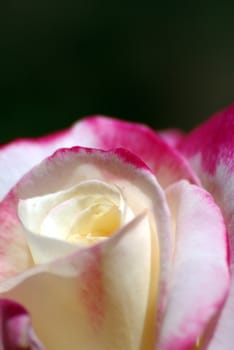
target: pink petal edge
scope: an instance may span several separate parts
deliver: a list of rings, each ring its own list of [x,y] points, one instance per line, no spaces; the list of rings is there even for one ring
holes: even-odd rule
[[[77,146],[106,149],[107,150],[120,147],[127,149],[141,158],[152,170],[158,178],[159,182],[164,186],[183,178],[189,179],[191,182],[198,183],[199,181],[188,165],[186,161],[176,150],[171,147],[152,131],[148,128],[140,124],[121,121],[116,119],[99,116],[85,118],[79,121],[70,128],[52,134],[44,137],[32,139],[19,139],[0,147],[0,199],[4,197],[10,189],[20,178],[25,173],[45,158],[52,154],[56,149]]]
[[[0,345],[1,349],[14,350],[21,350],[25,349],[38,350],[43,350],[44,348],[41,343],[36,336],[32,328],[30,317],[28,313],[24,307],[14,301],[6,299],[0,299],[0,324],[1,328],[0,335]]]
[[[166,281],[171,259],[171,233],[169,213],[164,194],[153,175],[145,164],[133,154],[126,150],[121,149],[113,150],[110,152],[78,147],[70,149],[62,149],[57,152],[34,168],[22,178],[13,190],[0,204],[0,211],[5,219],[8,214],[8,207],[12,208],[10,212],[16,219],[7,221],[7,227],[3,225],[1,229],[1,233],[2,237],[9,237],[7,233],[11,232],[11,239],[7,239],[2,256],[0,254],[0,260],[3,264],[10,261],[13,265],[5,266],[5,270],[0,273],[2,278],[14,274],[15,269],[18,265],[18,261],[15,256],[7,257],[8,251],[11,251],[16,236],[21,237],[23,246],[25,243],[23,228],[16,215],[18,202],[18,198],[22,199],[53,192],[58,191],[71,186],[83,179],[92,178],[92,171],[85,172],[79,175],[79,168],[88,165],[100,170],[100,174],[95,173],[95,178],[101,177],[102,180],[112,181],[120,186],[127,197],[133,185],[133,192],[140,193],[143,195],[146,201],[144,205],[152,212],[153,218],[157,224],[157,230],[161,253],[160,258],[163,263],[161,266],[160,286],[164,280],[164,293],[166,293]],[[22,269],[27,268],[27,260]],[[140,201],[132,199],[133,204]],[[22,250],[25,255],[25,248]],[[56,174],[60,174],[59,178]],[[2,223],[6,223],[3,219]]]
[[[224,110],[216,114],[185,137],[180,146],[180,149],[187,158],[193,168],[201,179],[202,184],[214,197],[221,209],[226,222],[229,236],[230,250],[230,265],[232,277],[230,293],[222,312],[212,339],[207,349],[210,350],[218,350],[222,349],[229,350],[233,350],[233,333],[234,321],[233,317],[234,311],[234,200],[234,141],[233,137],[234,133],[234,104]]]
[[[176,224],[174,256],[174,263],[172,263],[172,268],[169,287],[169,296],[160,334],[159,350],[189,350],[195,345],[197,340],[203,337],[204,330],[214,316],[219,312],[222,307],[227,295],[230,283],[228,261],[226,228],[220,210],[215,204],[211,196],[204,190],[194,185],[191,185],[183,181],[170,187],[167,191],[168,200],[172,214],[172,219]]]
[[[161,186],[165,187],[172,183],[177,181],[180,179],[187,179],[193,183],[199,183],[199,180],[193,172],[186,161],[176,149],[172,147],[153,131],[148,127],[142,124],[127,122],[116,119],[99,116],[84,118],[74,126],[74,134],[79,135],[87,135],[88,139],[92,139],[95,144],[93,147],[95,147],[107,150],[119,147],[127,149],[142,159],[146,163],[157,178]]]

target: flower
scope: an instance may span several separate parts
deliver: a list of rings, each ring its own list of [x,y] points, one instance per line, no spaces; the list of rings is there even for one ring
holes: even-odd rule
[[[143,350],[231,349],[230,312],[233,304],[230,290],[230,268],[232,264],[232,242],[229,255],[229,240],[232,236],[232,196],[233,142],[231,137],[234,127],[234,108],[232,107],[187,135],[175,130],[168,130],[156,133],[142,125],[98,116],[83,119],[69,129],[50,136],[32,140],[16,140],[0,149],[0,315],[1,325],[0,342],[3,349],[28,349]]]

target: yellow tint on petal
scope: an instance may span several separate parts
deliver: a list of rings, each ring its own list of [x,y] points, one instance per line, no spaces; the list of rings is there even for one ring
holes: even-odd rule
[[[40,255],[35,250],[42,248],[34,243],[42,241],[33,239],[32,235],[38,235],[41,237],[59,240],[73,244],[78,244],[82,246],[91,245],[106,239],[128,222],[134,217],[132,212],[125,201],[119,188],[116,186],[97,180],[82,181],[76,186],[66,190],[46,195],[22,200],[20,200],[18,208],[19,216],[25,228],[29,231],[28,235],[28,241],[35,263],[40,263]]]
[[[69,235],[68,240],[75,241],[81,238],[91,239],[93,238],[95,239],[99,237],[107,237],[120,228],[121,222],[121,212],[119,208],[114,204],[103,199],[92,205],[86,210],[81,214],[78,217],[73,225]]]

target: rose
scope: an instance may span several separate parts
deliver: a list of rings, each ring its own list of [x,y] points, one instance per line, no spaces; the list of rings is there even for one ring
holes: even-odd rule
[[[146,350],[155,349],[165,350],[182,349],[216,349],[218,340],[226,350],[232,344],[228,337],[228,327],[224,328],[232,302],[230,296],[222,310],[229,287],[229,277],[226,227],[220,210],[208,192],[200,186],[200,181],[189,166],[182,153],[188,157],[204,185],[213,193],[223,211],[231,232],[231,222],[225,208],[225,193],[217,190],[217,183],[203,171],[195,155],[201,151],[203,156],[204,144],[195,144],[193,134],[186,136],[174,131],[168,131],[156,134],[143,126],[100,117],[84,119],[67,131],[36,140],[19,140],[2,147],[0,155],[1,185],[0,222],[1,246],[0,291],[1,295],[0,310],[2,330],[1,335],[1,345],[3,349],[29,348],[34,349],[132,349]],[[223,129],[219,126],[209,129],[209,141],[216,137],[216,132]],[[213,157],[221,157],[209,146],[205,149]],[[46,157],[59,148],[53,156]],[[202,135],[204,126],[197,133]],[[231,140],[226,138],[229,149]],[[76,145],[80,147],[67,148]]]
[[[155,346],[160,349],[184,349],[208,340],[211,345],[215,337],[211,337],[204,330],[207,325],[216,332],[215,326],[209,321],[219,312],[228,288],[228,277],[224,227],[220,212],[209,195],[198,187],[178,180],[185,178],[193,182],[197,181],[184,159],[149,130],[141,126],[99,118],[83,120],[70,130],[51,139],[42,139],[35,142],[22,141],[6,146],[2,151],[2,173],[6,182],[2,185],[2,191],[7,191],[21,174],[58,146],[77,144],[107,149],[122,146],[141,156],[159,180],[167,196],[167,203],[163,192],[147,167],[132,155],[125,151],[107,152],[83,149],[61,150],[33,170],[14,187],[1,203],[1,236],[2,240],[1,273],[2,280],[1,287],[2,296],[11,300],[1,299],[1,314],[3,327],[2,338],[3,348],[14,348],[28,344],[33,348],[42,347],[31,328],[26,310],[14,301],[22,302],[31,314],[38,335],[48,348],[86,348],[149,349]],[[118,221],[122,221],[119,232],[107,239],[94,235],[102,241],[97,245],[80,249],[69,243],[64,236],[52,241],[57,248],[52,252],[62,257],[51,256],[50,246],[52,238],[47,236],[56,233],[63,225],[62,236],[70,222],[77,224],[77,216],[72,209],[75,200],[80,205],[84,197],[87,202],[78,215],[78,227],[83,216],[85,227],[94,221],[92,212],[97,204],[102,206],[102,224],[113,223],[108,216],[117,218],[117,225],[114,229],[118,229]],[[171,212],[174,237],[170,232],[168,212],[168,204]],[[84,243],[82,233],[78,244],[87,244],[90,237],[85,236]],[[174,142],[171,132],[160,136]],[[189,143],[189,137],[181,145],[185,153]],[[68,224],[61,225],[59,220],[67,217],[68,213]],[[36,259],[38,265],[27,270]],[[86,169],[80,170],[82,160]],[[30,258],[29,245],[34,261]],[[49,223],[55,225],[51,231]],[[111,234],[107,225],[107,236]],[[154,270],[160,265],[159,273]],[[97,229],[97,221],[92,226]],[[40,264],[46,256],[47,261]],[[157,315],[157,324],[153,321]],[[46,206],[46,216],[43,211]],[[154,240],[158,237],[158,244]]]
[[[161,189],[147,167],[126,151],[105,152],[77,149],[60,151],[33,170],[15,186],[1,203],[1,235],[2,251],[1,262],[1,295],[10,299],[1,301],[2,337],[2,348],[16,348],[27,344],[33,348],[42,348],[31,327],[26,310],[14,301],[22,302],[30,312],[38,335],[49,348],[86,348],[149,349],[155,346],[159,349],[185,349],[205,341],[210,347],[217,339],[205,331],[207,324],[217,335],[221,326],[210,321],[220,311],[228,286],[228,280],[224,226],[220,212],[209,195],[203,190],[186,182],[178,182],[183,178],[198,182],[183,157],[146,128],[112,120],[95,118],[85,120],[63,134],[56,135],[51,139],[42,139],[35,142],[21,141],[7,146],[2,150],[1,173],[6,182],[1,182],[3,195],[26,170],[59,146],[70,146],[77,143],[98,148],[110,149],[116,146],[122,146],[141,156],[159,180],[167,196],[167,202]],[[118,229],[118,221],[122,221],[119,232],[107,239],[95,234],[95,239],[102,239],[100,244],[73,252],[74,246],[65,240],[53,240],[54,252],[62,256],[58,261],[48,250],[52,239],[47,234],[55,234],[64,225],[66,234],[67,224],[61,225],[59,220],[68,217],[68,222],[77,223],[73,208],[74,200],[80,205],[85,195],[87,202],[78,215],[78,226],[83,216],[85,227],[94,221],[92,212],[98,204],[102,207],[101,226],[107,222],[113,224],[108,215],[117,218],[117,226],[113,229]],[[182,143],[181,149],[189,155],[197,152],[189,136]],[[93,317],[75,317],[73,308],[79,304]],[[77,180],[81,158],[89,169],[82,172],[91,179]],[[178,141],[177,134],[165,133],[160,135],[172,144]],[[168,204],[171,211],[174,237],[169,230]],[[29,253],[28,245],[38,265],[27,270],[33,262]],[[102,323],[109,317],[110,324]],[[223,339],[225,348],[230,345]],[[49,207],[47,215],[42,210]],[[85,245],[90,238],[85,235]],[[153,242],[158,235],[159,242]],[[97,221],[92,226],[97,229]],[[159,272],[154,270],[160,265]],[[157,315],[157,324],[153,321]],[[192,143],[193,153],[189,148]],[[40,264],[46,256],[47,260]],[[80,328],[85,332],[81,335]]]

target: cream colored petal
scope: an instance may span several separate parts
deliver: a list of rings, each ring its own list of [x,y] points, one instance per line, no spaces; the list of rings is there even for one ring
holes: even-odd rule
[[[153,332],[154,324],[145,325],[145,320],[149,320],[147,313],[149,312],[149,296],[153,285],[151,280],[152,274],[151,267],[152,257],[152,234],[148,224],[147,214],[143,214],[124,227],[120,232],[101,244],[77,252],[64,259],[45,265],[40,265],[10,281],[0,285],[2,297],[11,298],[21,303],[28,309],[32,316],[32,321],[36,332],[47,350],[81,349],[88,350],[146,350],[142,348],[143,336],[149,326]],[[155,300],[151,300],[151,308],[155,308]],[[153,277],[157,279],[155,272]]]
[[[103,197],[107,198],[117,204],[122,200],[119,192],[116,186],[112,186],[100,180],[91,179],[86,181],[78,181],[78,184],[74,184],[67,189],[62,190],[59,187],[53,194],[53,191],[45,194],[41,195],[34,196],[30,198],[20,200],[18,205],[18,209],[19,215],[21,219],[29,230],[33,232],[39,232],[44,219],[48,215],[52,209],[62,203],[67,201],[69,203],[69,199],[77,198],[76,203],[72,202],[73,206],[73,210],[82,206],[82,200],[92,197],[97,196],[101,194]],[[95,172],[93,172],[91,176],[95,176]],[[72,207],[68,209],[71,211]],[[73,205],[76,204],[76,207]]]

